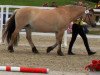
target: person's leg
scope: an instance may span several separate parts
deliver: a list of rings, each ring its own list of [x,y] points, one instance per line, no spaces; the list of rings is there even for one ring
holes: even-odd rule
[[[72,37],[70,42],[69,45],[68,51],[68,55],[75,55],[72,51],[72,47],[75,41],[78,34],[77,27],[76,25],[73,25],[72,30]]]
[[[79,34],[82,38],[84,42],[84,44],[88,53],[88,55],[92,55],[96,53],[97,52],[92,52],[90,49],[88,42],[88,40],[85,33],[82,28],[81,26]]]

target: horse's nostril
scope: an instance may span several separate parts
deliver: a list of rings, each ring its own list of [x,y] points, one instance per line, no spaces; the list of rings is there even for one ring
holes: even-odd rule
[[[95,27],[96,27],[96,23],[95,23],[90,26]]]

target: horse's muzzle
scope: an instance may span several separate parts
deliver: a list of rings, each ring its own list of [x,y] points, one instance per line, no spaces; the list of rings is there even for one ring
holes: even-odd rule
[[[91,25],[92,27],[96,27],[97,26],[96,23],[92,23]]]

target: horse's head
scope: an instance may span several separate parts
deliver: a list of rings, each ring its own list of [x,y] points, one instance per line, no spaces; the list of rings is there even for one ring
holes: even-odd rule
[[[70,20],[73,21],[79,18],[79,17],[82,17],[85,23],[86,22],[88,25],[91,25],[92,27],[96,27],[96,23],[95,23],[95,15],[94,15],[94,10],[93,9],[86,10],[86,7],[83,6],[77,6],[77,5],[65,5],[65,6],[63,6],[63,9],[66,10],[67,13],[66,15],[67,17],[70,17]],[[70,13],[68,14],[68,13]],[[65,12],[65,11],[64,12]],[[69,15],[69,16],[68,16]]]
[[[83,19],[87,24],[93,26],[91,27],[96,27],[95,17],[94,14],[94,10],[92,9],[88,10],[86,10],[84,16],[83,14]]]

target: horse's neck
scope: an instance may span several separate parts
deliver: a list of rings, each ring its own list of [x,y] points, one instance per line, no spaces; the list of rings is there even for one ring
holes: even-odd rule
[[[81,16],[82,16],[85,11],[85,8],[81,6],[79,6],[69,5],[67,8],[65,5],[65,9],[68,14],[65,15],[68,16],[70,20],[70,21],[74,21],[75,20]]]
[[[82,16],[83,12],[84,14],[85,8],[84,7],[80,7],[68,6],[69,7],[64,6],[62,7],[57,8],[58,10],[57,11],[63,16],[65,20],[69,20],[71,22],[75,20],[79,17]]]
[[[67,13],[64,7],[59,7],[56,9],[60,14],[67,15]]]
[[[82,9],[70,9],[70,20],[73,21],[80,17],[81,16],[82,16],[85,11],[85,8],[80,8]]]
[[[68,20],[69,16],[68,17],[69,13],[69,9],[66,10],[65,7],[59,7],[56,9],[58,13],[62,16],[65,21]]]

